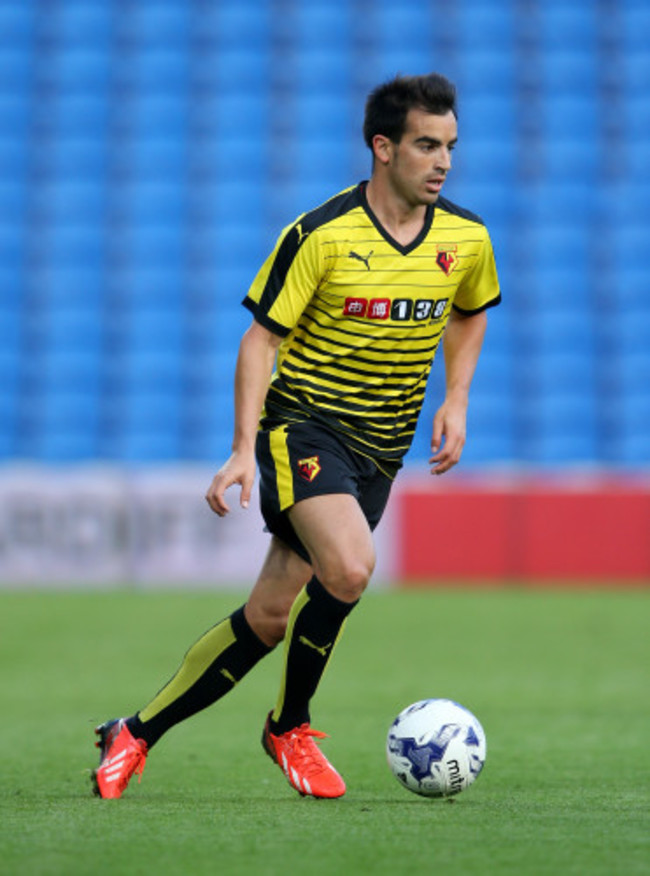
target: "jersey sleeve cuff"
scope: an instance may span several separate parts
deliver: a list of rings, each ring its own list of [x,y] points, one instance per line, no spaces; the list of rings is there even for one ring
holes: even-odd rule
[[[460,307],[455,304],[452,305],[454,310],[465,316],[475,315],[491,307],[496,306],[501,302],[501,294],[477,308],[473,309],[465,309]]]
[[[288,336],[291,330],[273,320],[265,314],[260,312],[258,304],[247,296],[242,302],[243,306],[251,312],[257,322],[274,334],[284,338]]]

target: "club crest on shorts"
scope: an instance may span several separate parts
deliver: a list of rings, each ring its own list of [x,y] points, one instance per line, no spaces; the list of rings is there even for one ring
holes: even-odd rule
[[[317,455],[297,460],[297,465],[300,476],[309,482],[312,482],[321,471],[321,467],[318,455]]]

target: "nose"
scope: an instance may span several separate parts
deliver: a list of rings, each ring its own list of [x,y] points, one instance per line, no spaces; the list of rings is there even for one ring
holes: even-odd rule
[[[451,150],[443,145],[438,151],[437,156],[437,168],[446,172],[451,169],[452,164],[451,157]]]

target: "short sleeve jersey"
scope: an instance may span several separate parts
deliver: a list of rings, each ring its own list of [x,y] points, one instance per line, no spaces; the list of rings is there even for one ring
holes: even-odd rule
[[[258,322],[283,338],[261,421],[266,428],[286,422],[312,419],[339,433],[350,448],[378,461],[398,464],[412,442],[430,369],[452,307],[469,316],[501,301],[491,241],[482,219],[442,198],[427,209],[422,231],[407,247],[398,243],[383,228],[368,205],[363,183],[339,193],[283,230],[272,253],[261,268],[243,302]]]

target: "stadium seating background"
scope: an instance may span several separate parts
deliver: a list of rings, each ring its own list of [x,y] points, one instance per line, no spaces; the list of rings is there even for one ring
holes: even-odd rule
[[[0,0],[0,459],[57,462],[98,459],[126,463],[221,460],[229,451],[232,423],[231,387],[237,344],[249,318],[239,302],[281,227],[301,212],[369,173],[369,156],[359,133],[365,96],[376,83],[397,73],[444,72],[459,85],[461,140],[445,195],[482,215],[492,233],[505,302],[490,314],[488,336],[473,393],[465,464],[471,469],[510,463],[537,466],[647,466],[650,461],[650,173],[650,7],[645,0],[503,0],[434,0],[39,0]],[[442,389],[442,368],[437,369],[409,461],[427,457],[430,419]]]

